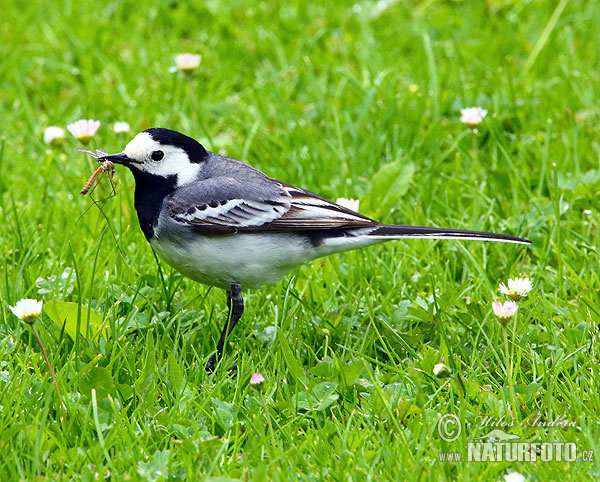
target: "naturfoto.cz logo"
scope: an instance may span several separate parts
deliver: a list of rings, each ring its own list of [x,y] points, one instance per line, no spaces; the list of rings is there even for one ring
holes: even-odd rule
[[[505,432],[502,428],[493,428],[480,437],[471,437],[467,443],[466,462],[534,462],[538,461],[549,462],[560,462],[593,461],[593,450],[579,451],[575,443],[571,442],[522,442],[519,435]],[[441,417],[438,423],[438,432],[441,439],[447,442],[453,442],[459,438],[462,428],[459,417],[455,414],[446,414]],[[574,422],[567,421],[564,417],[548,422],[542,421],[540,415],[528,423],[529,427],[569,427],[576,428]],[[509,427],[514,425],[503,419],[493,419],[489,417],[483,417],[480,421],[482,428],[501,427]],[[459,462],[465,460],[463,452],[440,452],[439,461],[450,462]]]

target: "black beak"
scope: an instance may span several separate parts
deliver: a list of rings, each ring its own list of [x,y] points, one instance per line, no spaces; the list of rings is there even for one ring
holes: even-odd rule
[[[139,163],[133,159],[129,158],[126,154],[122,153],[115,154],[105,155],[98,158],[98,161],[110,161],[116,164],[127,165]]]

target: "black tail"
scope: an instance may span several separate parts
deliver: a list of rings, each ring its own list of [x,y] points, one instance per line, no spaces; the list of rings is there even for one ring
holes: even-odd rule
[[[430,227],[395,225],[382,225],[371,232],[368,236],[385,239],[396,238],[439,239],[451,239],[474,240],[502,242],[520,244],[531,244],[531,240],[500,234],[476,231]]]

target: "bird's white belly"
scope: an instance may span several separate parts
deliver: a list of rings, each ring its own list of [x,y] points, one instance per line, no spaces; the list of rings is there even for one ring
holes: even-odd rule
[[[151,240],[151,245],[158,254],[163,259],[172,267],[186,276],[201,283],[228,288],[232,282],[239,282],[245,287],[254,288],[264,284],[275,283],[298,265],[320,255],[308,241],[299,236],[280,233],[253,233],[221,236],[196,236],[192,239],[167,239],[155,238]]]

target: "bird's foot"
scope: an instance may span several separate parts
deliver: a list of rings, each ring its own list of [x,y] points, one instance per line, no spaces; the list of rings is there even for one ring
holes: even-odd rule
[[[210,374],[214,373],[215,366],[217,361],[216,354],[213,354],[209,359],[205,367],[205,371]]]
[[[216,354],[213,354],[209,359],[205,367],[205,371],[209,374],[213,374],[214,373],[217,360]],[[230,368],[229,369],[229,373],[232,377],[237,375],[238,371],[238,369],[237,365],[235,365]]]

